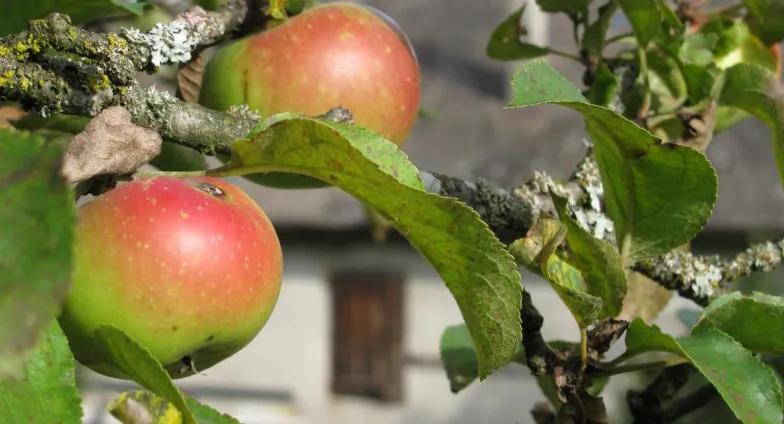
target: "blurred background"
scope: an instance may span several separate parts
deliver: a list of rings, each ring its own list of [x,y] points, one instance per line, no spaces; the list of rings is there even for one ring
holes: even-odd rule
[[[436,273],[403,239],[393,234],[383,243],[374,242],[360,204],[334,188],[286,191],[266,188],[236,179],[267,212],[277,229],[284,249],[285,275],[279,303],[262,333],[244,350],[207,371],[179,381],[186,392],[248,424],[344,423],[528,423],[533,404],[544,399],[526,367],[511,365],[454,396],[439,360],[439,337],[446,326],[463,322],[455,303]],[[521,0],[376,0],[367,2],[391,16],[409,36],[418,56],[422,75],[422,115],[404,149],[418,168],[473,180],[481,177],[510,188],[540,169],[558,178],[566,178],[585,152],[583,122],[577,113],[561,108],[546,106],[522,110],[505,110],[509,78],[517,65],[492,61],[483,52],[493,27],[521,5]],[[782,235],[784,194],[778,183],[766,127],[750,119],[716,138],[707,153],[719,175],[720,193],[715,215],[693,248],[702,253],[727,253],[742,249],[752,241]],[[526,272],[523,282],[545,317],[544,335],[551,339],[577,340],[578,331],[568,312],[544,281]],[[85,398],[85,423],[114,423],[104,411],[109,401],[131,385],[84,370],[79,375]],[[541,14],[530,1],[524,16],[532,43],[574,52],[570,24],[565,16]],[[687,328],[682,322],[696,306],[675,298],[656,322],[672,333],[683,334]],[[621,422],[625,414],[625,390],[637,383],[636,378],[616,379],[606,391],[612,422]],[[745,290],[760,289],[781,293],[781,273],[772,273],[741,282]],[[583,70],[574,63],[551,56],[550,61],[578,85]],[[619,14],[610,33],[622,33],[626,27]],[[164,81],[155,81],[160,87],[174,89]]]

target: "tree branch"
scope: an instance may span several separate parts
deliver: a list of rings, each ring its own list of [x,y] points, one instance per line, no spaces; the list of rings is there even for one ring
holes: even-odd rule
[[[62,112],[92,117],[108,106],[124,106],[131,114],[134,123],[154,129],[164,138],[211,154],[228,152],[232,141],[245,136],[261,119],[245,107],[222,112],[183,102],[153,88],[143,88],[135,79],[135,72],[162,64],[188,61],[193,51],[216,42],[241,25],[248,11],[246,0],[229,0],[219,11],[207,12],[197,6],[184,12],[168,24],[159,24],[146,33],[128,29],[119,35],[93,33],[74,27],[66,16],[57,14],[30,23],[28,31],[0,39],[0,99],[21,102],[25,107],[39,110],[44,115]],[[475,183],[437,174],[422,173],[430,191],[460,199],[476,210],[503,242],[509,242],[524,236],[541,213],[554,214],[549,192],[554,192],[568,198],[572,212],[579,223],[596,237],[614,242],[613,225],[603,211],[603,189],[596,165],[588,155],[568,181],[560,184],[544,173],[537,173],[523,185],[511,191],[500,189],[481,179]],[[702,257],[675,250],[661,257],[633,265],[636,270],[699,304],[704,304],[721,292],[725,283],[760,270],[767,271],[780,265],[784,256],[784,241],[754,246],[731,261],[724,262],[715,257]]]
[[[141,68],[159,66],[164,64],[183,63],[190,60],[192,52],[202,47],[211,45],[219,41],[227,34],[237,29],[245,19],[248,12],[247,0],[229,0],[220,9],[210,12],[196,6],[177,16],[174,20],[167,24],[157,24],[149,31],[145,33],[132,29],[123,31],[123,35],[129,42],[131,48],[143,58]]]
[[[232,142],[247,135],[260,120],[259,116],[246,107],[233,108],[226,112],[222,112],[202,107],[197,104],[183,102],[166,93],[150,88],[144,89],[137,85],[119,98],[118,104],[126,107],[131,113],[135,123],[155,129],[164,138],[209,154],[228,153]]]
[[[474,183],[440,174],[432,174],[428,172],[422,172],[421,176],[428,191],[459,199],[477,211],[500,240],[507,244],[524,236],[534,223],[534,217],[530,205],[522,199],[505,190],[500,189],[483,179],[479,179]]]
[[[689,376],[689,364],[682,364],[673,367],[665,368],[653,382],[641,391],[629,391],[627,394],[627,401],[630,411],[637,422],[652,423],[659,423],[670,422],[661,420],[666,410],[665,405],[677,396],[682,387],[687,383]]]
[[[107,106],[122,106],[129,110],[135,123],[154,129],[167,139],[189,146],[206,153],[227,152],[231,142],[247,134],[261,119],[245,107],[222,112],[183,102],[153,88],[142,88],[135,78],[136,72],[163,64],[188,61],[193,51],[216,42],[239,26],[247,12],[246,0],[229,0],[219,11],[207,12],[199,7],[189,9],[168,24],[159,24],[145,34],[135,30],[125,30],[122,35],[92,33],[71,25],[70,19],[65,15],[53,14],[44,19],[31,21],[28,31],[13,36],[0,39],[0,98],[19,102],[29,109],[36,109],[44,116],[60,112],[94,117]]]
[[[558,183],[544,173],[537,173],[524,184],[512,191],[503,190],[483,181],[476,184],[436,174],[426,174],[425,181],[433,177],[442,184],[426,183],[429,190],[445,195],[457,197],[479,212],[482,219],[489,223],[492,230],[501,237],[517,234],[521,238],[541,213],[554,214],[549,192],[553,191],[568,198],[572,211],[580,225],[599,238],[614,242],[613,226],[602,210],[603,190],[596,166],[589,154],[578,166],[574,175],[565,183]],[[768,272],[784,264],[784,239],[774,242],[770,241],[751,246],[730,260],[722,260],[717,256],[702,256],[679,250],[674,250],[662,256],[635,264],[632,268],[668,289],[678,291],[681,296],[688,298],[701,305],[706,305],[713,298],[722,293],[731,282],[759,271]],[[511,222],[506,213],[511,207],[521,218]]]
[[[534,376],[541,376],[548,374],[552,375],[555,368],[559,361],[557,355],[544,339],[541,333],[541,328],[543,324],[543,317],[533,304],[530,294],[526,291],[523,292],[523,306],[521,310],[522,330],[523,335],[522,340],[523,346],[526,356],[527,365]]]

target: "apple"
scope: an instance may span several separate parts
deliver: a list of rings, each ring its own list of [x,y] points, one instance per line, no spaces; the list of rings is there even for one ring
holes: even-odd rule
[[[232,106],[246,104],[266,117],[280,112],[291,112],[314,116],[321,115],[336,107],[350,109],[355,123],[379,133],[398,145],[404,144],[417,116],[420,93],[420,78],[417,61],[410,44],[405,36],[391,19],[368,8],[348,3],[330,3],[309,9],[263,32],[237,40],[220,49],[207,64],[199,99],[202,105],[215,109],[224,110]],[[266,183],[288,186],[302,177],[296,176],[287,183],[277,184],[267,178]]]
[[[127,183],[98,197],[80,208],[76,233],[72,282],[59,319],[77,360],[103,374],[123,379],[123,373],[101,356],[92,339],[93,331],[101,325],[112,325],[124,331],[151,352],[174,378],[183,377],[208,368],[236,352],[253,339],[266,322],[277,300],[282,278],[282,253],[275,230],[262,209],[238,187],[214,178],[183,179],[161,177]]]

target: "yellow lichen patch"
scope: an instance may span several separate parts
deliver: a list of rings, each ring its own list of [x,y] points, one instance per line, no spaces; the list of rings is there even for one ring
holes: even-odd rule
[[[127,40],[113,33],[109,33],[107,36],[107,40],[109,44],[110,49],[114,50],[115,49],[120,49],[124,51],[128,48]]]
[[[32,84],[29,78],[22,76],[19,80],[19,87],[20,87],[22,91],[27,91],[30,87]]]
[[[91,83],[89,88],[92,92],[96,92],[111,88],[109,77],[102,73],[99,78],[94,79]]]
[[[16,74],[14,70],[8,70],[1,75],[0,76],[0,87],[4,86],[6,85],[13,80]]]
[[[0,57],[9,57],[11,54],[11,49],[8,47],[4,45],[0,45]]]
[[[25,57],[29,49],[29,45],[23,41],[19,41],[14,45],[14,49],[20,59]]]
[[[32,53],[39,53],[41,50],[40,44],[39,44],[38,40],[34,38],[32,34],[28,34],[27,38],[27,42],[28,48]]]

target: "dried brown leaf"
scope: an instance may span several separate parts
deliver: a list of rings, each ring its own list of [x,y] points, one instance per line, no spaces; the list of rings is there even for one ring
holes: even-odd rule
[[[63,176],[71,182],[78,182],[86,180],[96,175],[121,175],[130,173],[149,161],[160,153],[162,140],[160,135],[149,128],[139,126],[131,122],[131,114],[123,107],[115,106],[106,109],[90,121],[83,131],[74,137],[65,154],[62,169]]]
[[[177,74],[177,78],[179,93],[183,100],[190,103],[197,103],[199,98],[205,68],[207,60],[205,52],[200,52],[196,57],[181,68]]]

